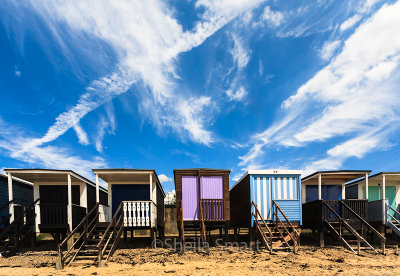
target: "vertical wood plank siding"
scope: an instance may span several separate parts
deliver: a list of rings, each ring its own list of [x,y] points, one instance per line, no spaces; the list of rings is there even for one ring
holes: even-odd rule
[[[252,225],[251,213],[254,208],[251,204],[253,200],[257,205],[262,215],[265,220],[272,220],[272,201],[275,200],[290,221],[301,224],[302,220],[301,211],[301,184],[300,175],[247,175],[231,189],[231,201],[232,221],[231,225],[245,226]]]
[[[198,185],[197,180],[199,179],[195,176],[182,176],[182,197],[183,219],[186,220],[198,220],[199,218],[199,196]]]
[[[223,199],[223,221],[230,221],[230,211],[229,188],[229,170],[197,169],[189,169],[187,170],[174,170],[174,178],[175,186],[177,207],[178,209],[181,203],[184,210],[185,201],[184,197],[186,196],[185,191],[182,191],[183,179],[197,178],[200,172],[200,183],[205,182],[204,186],[212,187],[212,190],[207,190],[201,189],[202,194],[200,194],[201,198],[210,196],[216,198]],[[198,187],[197,191],[193,191],[192,198],[198,209],[199,204],[198,199],[199,201]],[[199,220],[198,215],[191,220]],[[221,184],[218,183],[222,183],[222,190],[221,188]],[[179,211],[177,208],[178,214],[179,217]],[[196,200],[194,197],[197,195]],[[188,220],[187,218],[184,219]]]

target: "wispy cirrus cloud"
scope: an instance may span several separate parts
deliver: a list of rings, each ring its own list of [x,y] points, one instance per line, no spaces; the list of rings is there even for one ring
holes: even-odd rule
[[[74,39],[74,36],[65,36],[65,28],[69,28],[69,33],[83,33],[101,40],[111,45],[118,59],[115,70],[107,75],[91,82],[79,99],[77,104],[58,116],[54,124],[49,128],[44,136],[32,141],[32,146],[38,146],[56,139],[71,128],[75,128],[81,143],[87,144],[83,129],[78,127],[80,120],[90,112],[117,96],[129,90],[135,84],[142,83],[143,90],[138,92],[141,100],[139,107],[144,116],[152,122],[159,132],[165,131],[165,127],[182,136],[187,136],[194,142],[209,145],[214,141],[211,131],[206,128],[203,114],[204,108],[210,100],[206,97],[196,98],[185,92],[178,93],[179,89],[179,78],[176,73],[175,64],[180,53],[188,51],[200,45],[209,37],[226,24],[239,15],[258,5],[264,1],[254,1],[250,3],[245,3],[241,1],[222,1],[214,2],[202,0],[197,1],[194,6],[205,9],[201,22],[198,22],[192,30],[184,31],[165,4],[157,0],[150,1],[110,1],[100,4],[96,1],[71,1],[67,2],[49,1],[14,2],[18,7],[35,11],[49,27],[53,35],[62,47],[63,51],[70,56],[70,52],[65,41]],[[190,105],[194,107],[190,112],[186,107]]]
[[[82,157],[71,153],[70,149],[64,147],[50,146],[33,146],[31,143],[32,137],[21,129],[13,126],[5,122],[0,118],[0,127],[4,130],[0,132],[0,151],[12,158],[26,163],[33,168],[69,169],[73,170],[81,174],[90,179],[93,179],[92,168],[105,167],[107,166],[107,162],[103,158],[96,156],[89,158],[88,156]]]
[[[241,157],[240,166],[246,166],[255,162],[272,146],[297,147],[307,146],[313,143],[332,141],[331,147],[327,151],[327,157],[313,162],[305,167],[309,170],[313,168],[335,169],[340,167],[344,161],[351,157],[361,158],[370,151],[378,150],[390,145],[388,137],[397,128],[400,115],[398,108],[400,101],[398,88],[400,84],[400,38],[396,34],[400,32],[400,1],[390,5],[386,4],[382,7],[370,18],[366,20],[344,41],[342,49],[329,63],[298,89],[296,93],[283,103],[281,112],[283,118],[261,133],[254,135],[252,145],[247,153]],[[341,137],[341,142],[334,143],[331,139]],[[375,43],[370,43],[373,36]]]

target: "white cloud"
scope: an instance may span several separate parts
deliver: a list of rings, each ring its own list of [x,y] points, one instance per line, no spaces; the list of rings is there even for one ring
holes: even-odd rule
[[[158,175],[158,177],[161,183],[168,182],[172,182],[172,178],[171,178],[164,174],[160,174],[162,175]]]
[[[337,50],[340,45],[340,41],[338,40],[334,40],[336,41],[329,42],[325,42],[322,49],[321,48],[320,54],[321,58],[325,60],[329,60],[333,55],[336,50]]]
[[[238,37],[237,35],[233,34],[232,33],[232,38],[234,42],[234,47],[231,51],[231,54],[238,68],[242,68],[246,67],[250,59],[251,52],[250,50],[245,48],[242,42]]]
[[[157,0],[147,1],[108,1],[100,4],[94,1],[74,1],[60,2],[56,1],[42,2],[31,2],[28,7],[33,9],[44,19],[64,50],[70,54],[65,48],[66,43],[62,39],[70,40],[74,37],[66,37],[58,29],[60,25],[67,25],[73,33],[84,33],[98,38],[111,45],[116,53],[119,60],[116,70],[103,78],[93,81],[82,95],[77,104],[57,117],[55,124],[50,127],[44,137],[32,141],[32,145],[41,145],[57,138],[79,122],[86,114],[97,108],[114,97],[126,92],[134,84],[141,80],[150,93],[143,97],[140,108],[144,115],[151,120],[160,133],[168,126],[174,132],[190,137],[193,141],[208,145],[214,141],[212,134],[203,123],[203,104],[197,104],[194,112],[180,107],[195,103],[196,99],[179,93],[176,80],[175,63],[180,53],[188,51],[201,44],[209,37],[231,20],[253,8],[263,1],[254,1],[250,3],[239,1],[221,1],[215,2],[200,0],[196,2],[196,7],[204,7],[203,21],[196,24],[192,31],[184,31],[164,4]],[[176,105],[176,98],[180,98],[180,105]],[[202,102],[206,98],[201,98],[196,100]],[[17,3],[23,6],[27,3]]]
[[[230,101],[242,101],[243,99],[248,93],[241,85],[238,90],[234,91],[233,91],[230,89],[226,91],[226,93]]]
[[[297,90],[297,92],[282,104],[283,119],[275,123],[269,128],[253,137],[253,145],[247,153],[241,157],[241,166],[246,166],[262,155],[268,146],[274,145],[289,146],[303,146],[320,141],[324,141],[336,137],[343,137],[347,140],[328,150],[328,157],[315,161],[312,165],[316,167],[326,166],[331,168],[340,166],[348,157],[363,157],[367,152],[379,149],[378,145],[386,145],[386,139],[391,132],[386,131],[376,135],[375,130],[391,121],[395,125],[400,116],[399,108],[400,104],[399,90],[400,84],[400,38],[398,34],[400,30],[400,1],[392,5],[385,5],[369,19],[362,23],[354,33],[344,43],[343,49],[334,59]]]
[[[78,137],[79,141],[82,145],[88,145],[89,143],[89,141],[86,133],[83,129],[80,124],[75,124],[73,127]]]
[[[345,31],[351,28],[357,23],[360,21],[361,17],[359,14],[357,14],[355,15],[343,22],[340,26],[340,31]]]
[[[87,155],[83,158],[79,156],[71,154],[68,149],[54,146],[39,146],[31,145],[32,138],[26,135],[26,133],[21,130],[6,123],[0,118],[0,126],[2,130],[0,133],[0,149],[6,150],[8,156],[14,159],[22,161],[27,163],[34,168],[43,167],[41,168],[62,169],[67,169],[74,170],[90,179],[94,178],[91,172],[91,168],[104,167],[108,165],[105,160],[99,157],[89,158]]]
[[[266,7],[265,7],[264,11],[261,17],[261,19],[271,24],[276,27],[282,24],[284,20],[284,17],[282,13],[278,11],[274,11],[268,6]]]

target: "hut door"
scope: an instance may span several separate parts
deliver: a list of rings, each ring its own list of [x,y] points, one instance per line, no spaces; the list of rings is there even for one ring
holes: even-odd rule
[[[223,189],[223,176],[202,176],[200,180],[201,197],[204,217],[205,220],[218,221],[224,220],[224,212]]]
[[[183,220],[199,220],[199,199],[198,180],[198,176],[182,176],[182,202],[183,216]]]

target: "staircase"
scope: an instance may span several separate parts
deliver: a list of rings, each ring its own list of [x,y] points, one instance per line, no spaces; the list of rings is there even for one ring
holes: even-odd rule
[[[366,240],[365,235],[367,230],[380,239],[382,247],[382,253],[385,254],[385,243],[386,239],[364,219],[342,201],[336,201],[337,206],[332,206],[326,201],[322,201],[322,216],[325,227],[347,248],[354,253],[360,254],[361,249],[371,250],[378,254],[376,249]],[[352,219],[345,219],[338,213],[343,213],[351,214]],[[351,224],[361,226],[361,233],[354,228]]]
[[[275,207],[273,214],[274,219],[266,222],[262,216],[257,206],[253,201],[252,203],[254,207],[255,212],[253,212],[254,222],[256,232],[264,246],[272,253],[274,249],[275,250],[285,250],[290,251],[296,253],[298,248],[300,244],[300,229],[294,227],[290,221],[283,212],[275,201],[272,202]],[[283,222],[280,217],[282,217],[285,221]]]
[[[208,249],[206,237],[206,232],[204,220],[203,209],[200,204],[200,220],[195,222],[187,222],[186,225],[183,219],[183,215],[182,204],[180,204],[179,211],[179,226],[181,241],[182,246],[180,247],[180,251],[185,251],[185,242],[189,242],[199,249],[205,249],[208,253]]]
[[[38,198],[37,200],[27,207],[23,209],[23,212],[15,216],[14,220],[3,229],[0,235],[0,252],[1,256],[7,257],[17,252],[29,239],[34,238],[35,232],[35,206],[39,200]]]
[[[400,222],[396,217],[397,215],[397,218],[400,218],[400,213],[395,209],[387,203],[386,204],[386,225],[393,230],[391,231],[398,236],[399,239],[400,237]],[[389,211],[393,210],[394,214],[395,215],[391,215]],[[396,251],[397,252],[398,252],[399,244],[397,244]]]
[[[87,215],[82,220],[74,230],[67,236],[65,240],[58,245],[58,260],[56,264],[56,269],[62,269],[65,267],[75,265],[95,265],[104,266],[107,260],[112,256],[116,249],[122,232],[124,228],[123,221],[123,213],[121,209],[122,203],[119,206],[112,219],[106,229],[103,225],[99,223],[99,203],[97,203]]]

